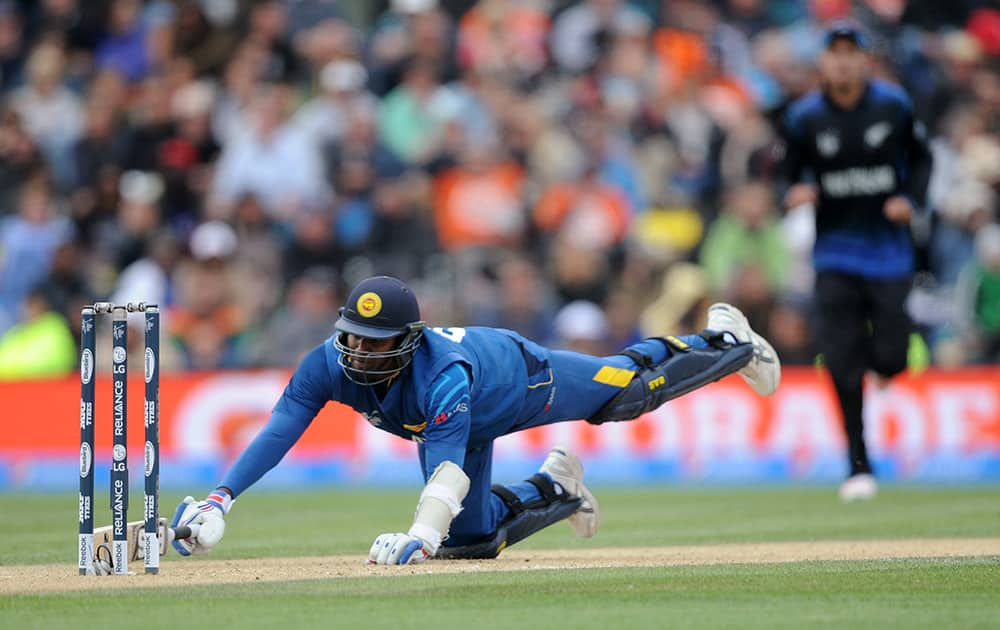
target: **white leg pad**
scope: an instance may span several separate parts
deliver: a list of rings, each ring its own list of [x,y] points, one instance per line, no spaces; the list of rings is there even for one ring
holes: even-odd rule
[[[450,523],[462,511],[462,502],[468,493],[471,481],[461,468],[452,462],[444,461],[436,468],[422,491],[413,522],[408,534],[422,538],[435,553],[441,542],[447,538]]]

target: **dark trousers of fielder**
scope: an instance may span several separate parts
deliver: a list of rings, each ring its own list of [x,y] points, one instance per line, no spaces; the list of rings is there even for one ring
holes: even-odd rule
[[[891,377],[906,369],[909,338],[912,324],[905,310],[905,301],[911,286],[911,277],[879,279],[828,271],[817,273],[815,292],[815,326],[816,346],[823,355],[838,397],[849,447],[848,455],[851,475],[872,472],[863,435],[863,402],[862,385],[865,371],[870,369],[882,376]]]

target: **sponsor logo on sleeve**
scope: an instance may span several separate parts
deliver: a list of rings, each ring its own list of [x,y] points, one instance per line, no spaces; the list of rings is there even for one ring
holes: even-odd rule
[[[469,404],[464,400],[457,403],[451,411],[439,413],[434,419],[434,424],[436,425],[445,422],[457,413],[464,413],[469,411]]]

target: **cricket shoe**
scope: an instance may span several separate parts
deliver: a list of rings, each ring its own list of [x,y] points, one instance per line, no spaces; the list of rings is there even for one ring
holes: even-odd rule
[[[781,374],[780,360],[770,343],[751,328],[747,319],[739,309],[727,303],[717,303],[709,306],[708,313],[707,329],[717,332],[729,332],[739,343],[751,343],[753,347],[753,356],[748,364],[737,372],[758,394],[766,396],[774,393],[779,385]]]
[[[869,501],[876,497],[878,490],[878,485],[874,476],[869,473],[854,474],[841,484],[839,491],[839,496],[842,502]]]
[[[545,473],[568,494],[582,499],[580,508],[567,519],[579,537],[592,537],[598,529],[600,518],[599,506],[595,497],[583,483],[583,467],[578,457],[569,450],[563,447],[555,447],[550,451],[539,472]]]

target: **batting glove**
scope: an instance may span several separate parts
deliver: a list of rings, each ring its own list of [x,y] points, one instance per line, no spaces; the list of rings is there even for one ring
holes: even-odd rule
[[[375,564],[397,565],[422,563],[436,553],[437,549],[432,547],[428,542],[419,537],[410,534],[398,533],[388,533],[377,536],[370,550],[368,564]]]
[[[177,507],[170,527],[198,525],[198,534],[190,538],[173,540],[172,545],[181,556],[207,553],[222,540],[225,529],[224,517],[230,509],[234,499],[226,492],[218,488],[202,501],[196,501],[189,495]]]

